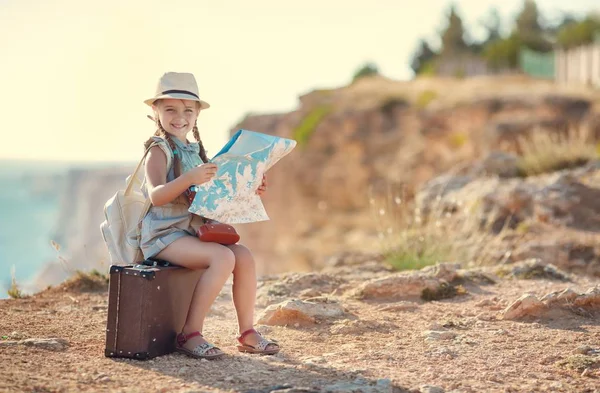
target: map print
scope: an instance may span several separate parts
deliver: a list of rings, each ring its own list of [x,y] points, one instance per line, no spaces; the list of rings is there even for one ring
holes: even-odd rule
[[[216,156],[209,161],[218,165],[217,175],[210,181],[195,187],[196,195],[188,211],[195,214],[227,224],[249,223],[270,220],[259,196],[255,193],[262,181],[263,174],[296,147],[296,141],[293,140],[242,129],[238,131]]]

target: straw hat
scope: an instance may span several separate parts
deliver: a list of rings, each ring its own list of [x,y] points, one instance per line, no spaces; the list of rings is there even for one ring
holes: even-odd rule
[[[198,91],[198,87],[194,76],[190,73],[167,72],[159,79],[155,96],[143,102],[150,106],[158,99],[181,99],[197,101],[201,104],[201,109],[206,109],[210,107],[208,103],[200,99]]]

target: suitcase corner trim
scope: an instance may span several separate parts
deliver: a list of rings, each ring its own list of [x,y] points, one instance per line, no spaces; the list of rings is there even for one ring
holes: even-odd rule
[[[125,353],[122,351],[117,351],[110,349],[106,348],[108,349],[105,349],[105,357],[112,358],[116,358],[123,357],[136,359],[141,360],[146,360],[151,358],[151,356],[149,352],[139,352],[131,354],[132,353]]]

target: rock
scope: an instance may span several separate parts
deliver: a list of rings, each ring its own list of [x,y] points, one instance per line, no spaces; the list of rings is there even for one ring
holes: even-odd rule
[[[5,347],[15,346],[19,344],[19,341],[12,340],[8,341],[3,341],[5,340],[1,341],[0,342],[0,348]]]
[[[16,331],[12,331],[8,336],[9,339],[16,340],[21,340],[26,338],[26,336],[24,333]]]
[[[483,299],[476,303],[475,306],[478,307],[489,307],[495,305],[495,302],[491,299],[487,298],[489,299]]]
[[[48,350],[57,351],[63,351],[67,349],[70,343],[67,340],[59,338],[46,338],[48,339],[40,338],[29,338],[31,339],[26,339],[19,342],[20,345],[31,346],[41,348]]]
[[[531,294],[526,294],[509,306],[503,312],[503,318],[509,320],[522,318],[528,316],[541,316],[553,310],[560,310],[570,312],[583,312],[590,314],[600,311],[600,284],[586,291],[584,294],[578,294],[569,288],[562,291],[553,292],[543,296],[541,300]]]
[[[393,393],[393,385],[389,379],[379,379],[373,383],[360,377],[351,382],[341,381],[324,387],[322,391],[329,393],[352,393],[356,392],[367,393]]]
[[[425,289],[429,289],[430,291],[434,291],[438,289],[441,281],[421,272],[407,272],[405,273],[397,273],[368,281],[360,285],[351,295],[361,299],[381,298],[390,299],[399,299],[420,297]]]
[[[586,293],[575,298],[573,302],[576,306],[596,309],[600,308],[600,284],[595,287],[589,289]]]
[[[441,208],[436,205],[442,201],[442,206],[449,210],[453,210],[457,207],[447,198],[443,197],[461,189],[474,180],[474,178],[470,176],[441,175],[425,183],[415,197],[415,200],[419,208],[424,214],[428,214],[432,210],[437,211]]]
[[[297,324],[300,325],[310,325],[315,323],[319,320],[328,319],[344,316],[345,312],[342,306],[337,303],[316,303],[299,300],[289,300],[279,304],[268,306],[258,321],[259,324],[272,325],[280,325],[284,326]]]
[[[581,345],[573,352],[576,354],[581,354],[586,355],[593,350],[592,349],[590,346],[586,345]]]
[[[404,301],[400,301],[390,305],[383,305],[378,308],[379,311],[391,312],[412,311],[416,310],[418,308],[418,304],[412,302]]]
[[[332,274],[316,273],[292,273],[284,275],[272,283],[268,282],[261,283],[258,290],[257,297],[261,304],[267,305],[280,302],[285,298],[302,294],[302,297],[314,297],[325,294],[329,294],[342,285],[346,281],[341,278]]]
[[[444,389],[440,387],[432,385],[421,385],[423,386],[419,387],[419,393],[444,393]]]
[[[322,391],[321,390],[317,388],[301,387],[292,387],[288,388],[278,389],[273,390],[269,390],[268,393],[319,393]]]
[[[556,303],[565,304],[570,303],[579,295],[569,287],[561,292],[553,292],[546,295],[540,300],[548,305],[551,305]]]
[[[437,358],[445,360],[451,360],[457,357],[458,353],[457,352],[446,347],[436,347],[429,351],[425,351],[425,356]]]
[[[489,154],[479,165],[478,171],[485,175],[489,175],[503,177],[514,177],[519,174],[518,163],[518,159],[516,155],[500,151],[494,151]]]
[[[523,261],[517,262],[509,266],[502,266],[497,272],[498,275],[522,279],[539,279],[537,278],[564,281],[569,281],[571,280],[568,274],[562,271],[552,264],[545,264],[540,258],[531,258]]]
[[[429,330],[424,332],[423,331],[422,336],[424,336],[426,341],[448,340],[450,340],[454,339],[457,335],[456,333],[449,331],[439,331]]]
[[[539,299],[532,294],[525,294],[520,298],[506,308],[503,313],[503,318],[509,320],[518,319],[528,315],[536,315],[541,313],[545,306]]]
[[[424,267],[421,271],[422,272],[433,277],[447,282],[451,282],[458,278],[459,276],[458,272],[461,267],[460,263],[437,263],[436,265]]]

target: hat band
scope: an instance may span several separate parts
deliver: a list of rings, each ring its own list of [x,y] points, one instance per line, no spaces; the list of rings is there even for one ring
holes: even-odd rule
[[[163,96],[165,94],[174,94],[172,93],[179,94],[187,94],[199,99],[199,96],[189,91],[183,90],[168,90],[162,92]]]

